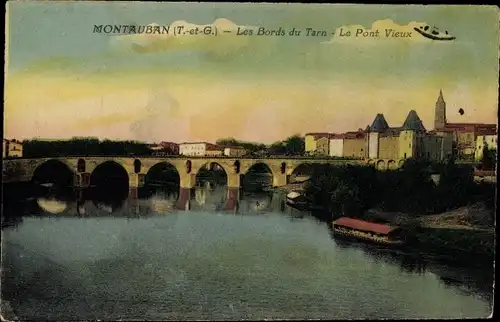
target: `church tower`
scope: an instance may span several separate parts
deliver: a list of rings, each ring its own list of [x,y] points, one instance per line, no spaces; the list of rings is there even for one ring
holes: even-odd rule
[[[442,90],[440,90],[438,99],[437,100],[435,107],[435,112],[434,129],[442,129],[445,127],[446,123],[446,104],[443,97]]]

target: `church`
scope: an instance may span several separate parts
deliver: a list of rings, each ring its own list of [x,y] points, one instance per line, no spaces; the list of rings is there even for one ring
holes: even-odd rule
[[[446,104],[441,89],[439,95],[435,108],[434,132],[442,135],[445,133],[452,135],[455,147],[454,148],[457,157],[461,159],[473,159],[475,153],[477,137],[493,136],[497,135],[497,124],[471,123],[448,123],[446,117]]]

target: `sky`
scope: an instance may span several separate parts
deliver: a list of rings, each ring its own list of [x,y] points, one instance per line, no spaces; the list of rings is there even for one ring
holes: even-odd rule
[[[4,137],[20,139],[41,138],[61,139],[79,136],[159,142],[208,141],[231,137],[242,140],[270,143],[295,134],[353,131],[371,124],[377,113],[383,113],[391,126],[400,126],[410,110],[416,110],[427,129],[432,129],[435,103],[441,88],[447,105],[447,117],[449,122],[475,122],[496,123],[498,102],[499,16],[495,6],[468,6],[269,4],[116,2],[46,2],[10,1],[7,5],[6,34],[6,77],[4,92]],[[94,25],[125,25],[170,27],[168,34],[134,34],[94,32]],[[429,40],[412,29],[425,24],[437,27],[456,37],[453,41]],[[217,35],[174,34],[172,30],[190,30],[208,27]],[[259,27],[277,31],[281,27],[285,36],[258,35]],[[410,32],[410,37],[386,37],[386,31]],[[378,37],[356,36],[358,28],[368,32],[379,30]],[[324,31],[318,35],[307,35],[307,28]],[[302,33],[289,35],[292,29]],[[457,113],[462,107],[464,115]]]

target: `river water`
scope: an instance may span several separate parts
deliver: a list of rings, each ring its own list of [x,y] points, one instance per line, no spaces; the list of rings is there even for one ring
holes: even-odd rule
[[[157,194],[141,200],[115,205],[90,200],[86,202],[56,201],[45,198],[33,198],[17,210],[23,219],[16,226],[3,229],[3,245],[2,297],[8,300],[15,314],[21,319],[53,319],[64,320],[85,319],[228,320],[251,319],[332,319],[435,318],[487,317],[491,314],[492,270],[488,267],[456,267],[394,252],[384,248],[333,239],[327,226],[308,214],[285,206],[282,194],[243,194],[238,211],[219,212],[217,207],[225,193],[199,187],[193,197],[191,211],[175,211],[170,208],[175,197]]]

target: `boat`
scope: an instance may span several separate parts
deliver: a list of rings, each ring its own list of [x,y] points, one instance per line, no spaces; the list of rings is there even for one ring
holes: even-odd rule
[[[302,194],[296,191],[290,191],[286,196],[286,201],[287,205],[298,208],[308,208],[309,206],[309,200]]]
[[[347,217],[342,217],[332,222],[332,229],[335,237],[341,237],[376,243],[376,244],[389,245],[400,245],[404,244],[403,236],[399,227],[376,223],[366,221]]]
[[[433,26],[434,27],[432,27],[428,25],[422,25],[417,28],[417,26],[413,29],[425,37],[434,40],[444,40],[448,41],[456,39],[456,37],[451,36],[446,29],[444,32],[439,31],[439,29]]]

